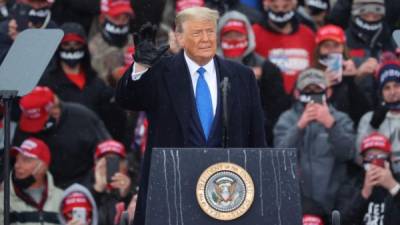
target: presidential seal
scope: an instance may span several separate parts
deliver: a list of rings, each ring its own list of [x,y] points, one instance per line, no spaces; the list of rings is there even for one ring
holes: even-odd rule
[[[206,169],[201,175],[197,184],[196,194],[198,202],[201,208],[206,214],[215,219],[227,221],[236,219],[246,213],[251,206],[254,198],[254,186],[253,181],[249,174],[241,167],[232,163],[217,163]]]

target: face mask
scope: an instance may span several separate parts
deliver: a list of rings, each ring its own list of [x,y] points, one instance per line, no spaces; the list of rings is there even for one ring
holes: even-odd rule
[[[85,55],[85,51],[82,49],[72,50],[68,50],[60,49],[59,52],[59,56],[61,61],[66,63],[69,66],[73,68],[77,66],[82,60]]]
[[[381,30],[382,25],[382,21],[380,20],[376,22],[368,22],[364,20],[359,17],[355,17],[354,21],[353,22],[356,26],[357,27],[364,33],[368,35],[372,35],[376,33],[380,28]]]
[[[274,12],[270,10],[268,10],[268,19],[275,25],[280,28],[282,28],[291,21],[294,17],[294,11],[284,12]]]
[[[43,7],[45,8],[35,9],[32,8],[28,13],[29,21],[33,23],[35,25],[41,25],[47,23],[46,20],[50,20],[51,12],[49,7]]]
[[[129,26],[128,24],[124,25],[117,25],[113,23],[106,18],[103,27],[102,33],[104,38],[109,44],[121,47],[126,43],[128,36],[129,30]]]
[[[400,101],[396,101],[398,102],[389,103],[385,103],[385,106],[390,110],[400,110]]]
[[[12,180],[14,184],[15,185],[21,189],[26,189],[30,187],[30,186],[36,182],[36,180],[34,176],[32,175],[37,173],[42,164],[41,162],[40,162],[30,175],[25,178],[19,179],[16,177],[14,171],[12,174]]]
[[[369,163],[363,163],[363,167],[365,171],[367,171],[371,168],[371,164]]]
[[[46,134],[51,133],[55,130],[57,126],[57,122],[56,118],[55,118],[51,116],[50,115],[44,126],[41,132],[42,134]]]
[[[221,46],[224,56],[228,57],[229,58],[237,58],[243,56],[243,55],[248,47],[248,41],[246,40],[222,40],[221,42]]]
[[[306,93],[302,92],[299,97],[299,101],[304,104],[306,104],[311,102],[320,103],[318,104],[323,104],[324,101],[326,101],[326,96],[325,92],[317,93]]]

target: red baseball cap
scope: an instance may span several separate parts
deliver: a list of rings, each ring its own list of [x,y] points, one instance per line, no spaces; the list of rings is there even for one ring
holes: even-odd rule
[[[390,154],[391,152],[392,147],[390,142],[388,138],[381,134],[377,132],[373,132],[368,136],[363,139],[361,145],[361,154],[365,153],[367,150],[372,149],[377,149],[387,153]]]
[[[90,201],[86,195],[80,192],[73,192],[64,198],[62,205],[62,211],[64,215],[69,215],[69,211],[70,212],[75,208],[79,207],[84,208],[88,211],[91,212],[93,207]]]
[[[21,154],[27,157],[32,158],[38,159],[42,161],[48,166],[50,165],[51,159],[51,154],[49,148],[47,144],[41,140],[33,137],[30,137],[22,142],[22,144],[18,147],[16,146],[12,148],[12,153],[15,157],[17,154]]]
[[[22,111],[19,125],[21,130],[27,132],[34,133],[38,132],[42,130],[45,124],[48,119],[50,110],[53,106],[55,102],[55,98],[53,93],[50,89],[46,87],[41,87],[39,86],[35,88],[34,87],[33,91],[22,97],[19,104]]]
[[[106,154],[113,153],[118,155],[122,158],[125,158],[126,156],[126,152],[125,148],[123,144],[117,141],[113,140],[107,140],[98,144],[96,148],[95,155],[95,159],[96,159],[100,158]]]
[[[176,13],[178,13],[188,8],[195,7],[200,7],[205,5],[205,1],[203,0],[177,0],[176,3]]]
[[[317,45],[321,43],[322,41],[329,40],[335,41],[339,43],[343,44],[347,41],[346,40],[345,34],[342,28],[334,25],[327,25],[318,29],[316,37],[316,43]]]
[[[223,34],[230,31],[236,31],[245,34],[247,34],[247,31],[245,22],[238,20],[229,20],[223,27],[221,31],[221,34]]]
[[[101,0],[101,13],[104,14],[108,15],[112,17],[117,16],[122,14],[126,14],[133,15],[133,10],[129,0]]]

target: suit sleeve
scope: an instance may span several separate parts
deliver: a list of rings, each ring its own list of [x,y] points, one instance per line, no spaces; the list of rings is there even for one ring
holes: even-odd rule
[[[156,64],[142,75],[140,79],[133,81],[131,76],[132,72],[133,66],[130,66],[130,69],[128,69],[118,83],[116,91],[116,100],[118,104],[122,107],[129,110],[149,110],[157,105],[156,98],[156,76],[159,76],[160,74],[156,68],[158,64]]]

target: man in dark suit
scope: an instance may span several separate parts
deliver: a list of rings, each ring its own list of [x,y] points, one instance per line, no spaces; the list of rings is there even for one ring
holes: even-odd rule
[[[154,39],[153,28],[145,25],[134,40],[137,48],[135,55],[135,62],[130,70],[128,70],[118,84],[117,93],[117,100],[124,108],[132,110],[146,110],[149,121],[149,129],[148,148],[145,155],[142,170],[140,190],[134,224],[145,224],[146,197],[152,147],[222,147],[224,142],[222,137],[224,132],[222,94],[220,83],[225,78],[229,78],[230,88],[228,93],[227,110],[228,114],[226,147],[265,147],[263,120],[263,114],[261,106],[258,87],[253,72],[249,68],[231,61],[227,61],[215,55],[217,46],[216,28],[218,16],[217,11],[201,7],[194,7],[183,11],[176,16],[176,36],[179,44],[184,50],[177,55],[158,59],[167,49],[166,47],[156,48],[153,43]]]

